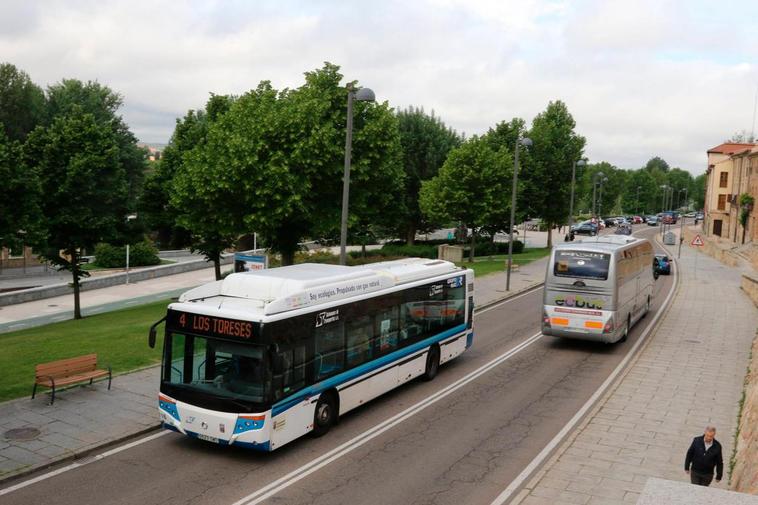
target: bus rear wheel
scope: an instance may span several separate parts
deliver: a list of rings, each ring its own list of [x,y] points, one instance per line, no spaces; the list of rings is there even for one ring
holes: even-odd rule
[[[337,415],[337,409],[335,400],[333,394],[329,393],[323,393],[320,397],[316,405],[314,416],[313,429],[311,433],[315,437],[319,437],[327,433],[335,422]]]
[[[619,341],[620,342],[626,342],[627,340],[630,328],[630,318],[628,317],[625,324],[622,336]]]
[[[434,379],[438,373],[440,361],[440,351],[439,346],[435,344],[431,346],[427,356],[426,365],[425,371],[422,377],[424,381],[430,381]]]

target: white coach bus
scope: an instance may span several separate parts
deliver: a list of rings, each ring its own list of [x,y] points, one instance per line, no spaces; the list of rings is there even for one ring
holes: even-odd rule
[[[155,346],[156,325],[166,321],[159,400],[159,414],[165,428],[211,442],[271,451],[309,432],[318,435],[325,433],[340,415],[420,375],[430,381],[437,373],[439,365],[458,356],[472,344],[473,272],[444,261],[415,258],[353,267],[319,264],[304,264],[229,275],[226,279],[190,290],[169,306],[166,316],[150,328],[150,346]]]
[[[561,244],[553,249],[547,269],[544,296],[542,332],[546,335],[611,343],[626,340],[630,328],[649,311],[653,295],[653,247],[649,240],[627,236],[612,235],[577,242]]]

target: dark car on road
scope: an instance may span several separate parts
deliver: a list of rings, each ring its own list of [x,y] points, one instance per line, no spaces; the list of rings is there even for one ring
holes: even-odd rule
[[[667,255],[663,254],[655,254],[654,259],[654,273],[657,275],[670,275],[671,269],[670,260]]]
[[[646,222],[648,226],[655,226],[659,224],[659,220],[657,216],[653,215],[647,216]]]
[[[572,231],[576,234],[581,234],[593,236],[597,234],[598,230],[597,224],[593,223],[590,221],[585,221],[574,226]]]

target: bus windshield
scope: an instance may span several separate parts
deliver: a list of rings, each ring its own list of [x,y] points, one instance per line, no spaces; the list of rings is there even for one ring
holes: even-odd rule
[[[266,401],[270,387],[270,375],[266,368],[265,349],[262,345],[236,343],[209,338],[172,333],[166,361],[171,365],[164,368],[164,382],[181,389],[212,396],[217,400],[260,404]]]
[[[555,260],[553,272],[555,276],[560,277],[582,278],[600,280],[607,280],[609,271],[610,258],[609,254],[584,251],[558,250],[555,254]]]

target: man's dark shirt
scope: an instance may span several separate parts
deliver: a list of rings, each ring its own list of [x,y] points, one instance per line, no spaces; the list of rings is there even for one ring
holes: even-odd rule
[[[713,475],[714,467],[716,468],[716,480],[721,480],[723,472],[723,467],[722,448],[720,443],[714,439],[711,447],[706,452],[704,436],[700,436],[694,438],[690,447],[687,452],[685,462],[685,470],[705,475]]]

